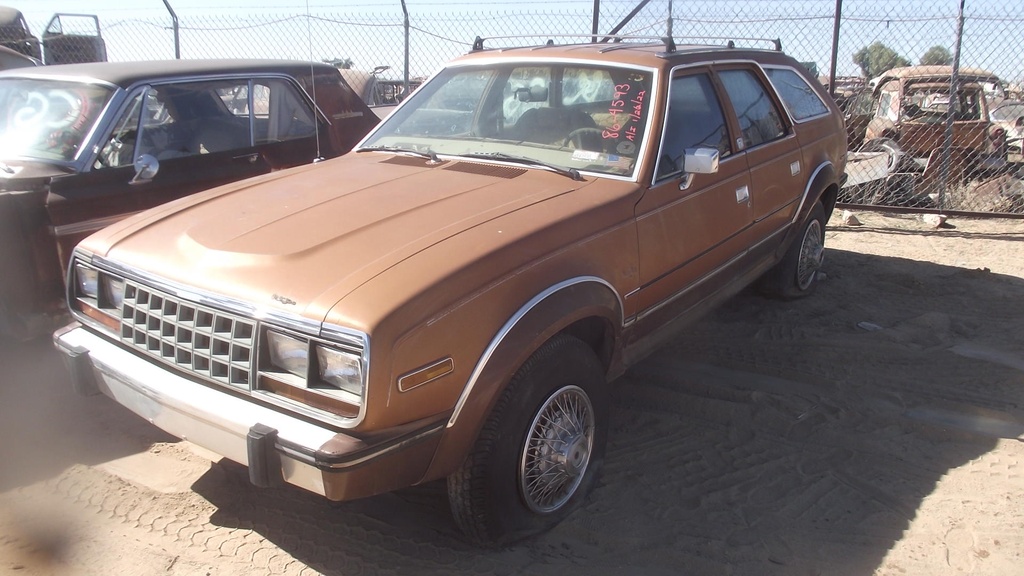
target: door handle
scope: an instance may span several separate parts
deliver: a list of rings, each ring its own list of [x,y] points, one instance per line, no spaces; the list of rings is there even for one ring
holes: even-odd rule
[[[749,187],[746,185],[744,185],[736,189],[736,199],[737,203],[749,203],[750,194],[749,193]]]

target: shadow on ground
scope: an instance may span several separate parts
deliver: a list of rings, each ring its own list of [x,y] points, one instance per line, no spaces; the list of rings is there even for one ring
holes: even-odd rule
[[[826,279],[811,299],[776,303],[745,292],[618,379],[606,469],[589,505],[550,533],[503,550],[481,551],[462,544],[450,519],[442,482],[358,502],[333,505],[294,489],[263,491],[248,486],[240,466],[224,478],[198,482],[193,488],[218,508],[211,521],[223,526],[250,526],[306,564],[327,574],[418,565],[421,573],[562,574],[585,570],[587,574],[867,574],[875,570],[915,517],[917,507],[946,472],[990,451],[999,437],[1015,437],[1024,429],[1024,394],[1018,357],[1024,346],[1014,324],[1024,311],[1024,283],[1018,278],[915,261],[830,251]]]
[[[93,465],[145,450],[155,442],[176,441],[171,436],[141,420],[103,396],[81,397],[72,392],[68,373],[48,336],[29,341],[21,342],[0,339],[0,439],[0,492],[53,477],[74,464]]]

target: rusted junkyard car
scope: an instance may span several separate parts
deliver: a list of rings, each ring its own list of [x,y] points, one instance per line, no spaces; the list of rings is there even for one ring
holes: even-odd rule
[[[0,5],[0,45],[38,61],[42,61],[42,51],[40,41],[31,32],[23,15],[19,10]]]
[[[379,66],[370,71],[343,68],[339,69],[348,84],[379,117],[383,118],[393,110],[407,95],[404,81],[382,78],[380,74],[391,68],[387,66]],[[423,78],[410,79],[408,91],[410,93],[422,84]]]
[[[1024,162],[1024,156],[1022,156],[1022,140],[1024,140],[1024,102],[1013,100],[1004,100],[993,106],[990,116],[995,125],[1004,131],[1007,156],[1007,162],[1018,163]]]
[[[220,184],[345,153],[378,121],[331,66],[301,62],[228,60],[85,64],[12,70],[0,74],[0,328],[22,336],[52,331],[51,317],[63,311],[63,279],[72,248],[87,235],[128,215]],[[311,100],[315,71],[316,107]]]
[[[30,67],[42,65],[40,61],[16,51],[2,46],[0,46],[0,71],[9,69],[18,68]]]
[[[952,68],[948,66],[912,66],[890,70],[877,79],[872,95],[873,115],[867,125],[862,152],[885,152],[889,159],[889,180],[896,194],[894,201],[902,203],[925,200],[939,174],[944,148],[946,126],[950,108]],[[995,77],[990,72],[974,69],[961,69],[959,73],[959,87],[956,96],[947,174],[950,183],[963,181],[976,174],[995,171],[1005,167],[1004,131],[990,121],[984,83]]]
[[[610,381],[688,321],[758,279],[768,293],[793,298],[813,291],[822,259],[824,230],[843,178],[847,144],[839,109],[802,65],[780,51],[636,42],[486,49],[481,39],[472,53],[454,61],[420,87],[351,153],[341,158],[211,190],[118,223],[79,244],[69,270],[69,303],[77,322],[54,334],[80,392],[102,391],[163,429],[248,466],[251,481],[263,487],[288,482],[335,500],[354,499],[446,477],[455,522],[476,542],[506,542],[549,527],[580,505],[598,475],[609,425]]]

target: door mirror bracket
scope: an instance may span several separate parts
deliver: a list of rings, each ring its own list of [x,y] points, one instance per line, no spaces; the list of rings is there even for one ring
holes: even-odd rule
[[[129,183],[133,185],[145,183],[151,181],[159,171],[159,161],[153,156],[149,154],[141,154],[134,162],[135,175]]]

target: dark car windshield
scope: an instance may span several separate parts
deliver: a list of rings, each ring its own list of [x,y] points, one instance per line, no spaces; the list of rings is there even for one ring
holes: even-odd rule
[[[67,161],[74,160],[101,114],[113,92],[113,88],[92,84],[66,81],[14,78],[5,78],[0,85],[0,158],[16,158],[23,157],[46,160]]]
[[[448,68],[422,86],[371,135],[363,146],[434,153],[440,155],[467,155],[478,159],[490,156],[495,159],[514,157],[560,168],[623,176],[633,173],[646,131],[653,73],[649,70],[570,63],[553,64],[532,62],[517,62],[498,65]]]

